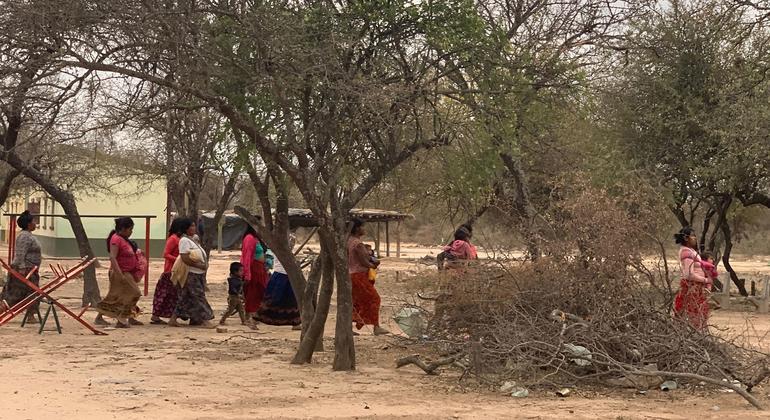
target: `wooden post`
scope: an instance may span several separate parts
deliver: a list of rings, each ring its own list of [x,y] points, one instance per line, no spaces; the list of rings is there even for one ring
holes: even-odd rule
[[[727,310],[730,306],[730,286],[732,282],[729,278],[723,282],[723,289],[721,293],[716,293],[713,295],[715,299],[723,310]]]
[[[375,254],[378,258],[380,257],[381,243],[381,231],[380,222],[377,222],[376,226],[377,226],[375,241]]]
[[[767,313],[770,308],[770,302],[767,301],[770,299],[770,279],[765,278],[762,283],[762,291],[761,296],[758,307],[758,311],[761,313]]]
[[[16,216],[10,216],[8,230],[8,262],[10,265],[13,261],[14,255],[15,242],[16,230]]]
[[[389,223],[387,220],[385,223],[386,248],[386,256],[390,258],[390,246],[389,227]]]
[[[144,296],[148,296],[149,289],[150,255],[150,226],[151,220],[148,216],[146,219],[146,232],[145,247],[147,262],[147,267],[144,280]]]
[[[221,253],[223,248],[223,236],[222,238],[224,221],[226,217],[224,214],[220,219],[217,229],[218,229],[217,234],[217,249],[218,253]]]
[[[396,232],[396,257],[399,258],[401,257],[401,238],[400,234],[401,228],[401,223],[400,219],[397,223]]]

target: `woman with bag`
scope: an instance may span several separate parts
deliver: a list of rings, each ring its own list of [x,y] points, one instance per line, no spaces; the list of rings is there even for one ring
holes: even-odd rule
[[[179,242],[179,256],[172,269],[171,280],[178,286],[179,296],[174,313],[167,325],[179,328],[178,318],[189,318],[191,326],[200,326],[206,328],[215,328],[215,325],[210,322],[214,317],[213,311],[208,302],[205,293],[205,277],[208,266],[206,253],[200,245],[193,240],[196,233],[196,224],[190,219],[183,219],[180,223],[180,229],[184,234]]]
[[[100,314],[117,319],[116,328],[127,328],[131,325],[144,325],[139,321],[135,319],[138,314],[138,309],[136,305],[142,295],[138,283],[145,273],[147,266],[146,260],[135,242],[129,239],[133,231],[134,223],[132,219],[127,217],[115,219],[115,228],[108,236],[107,241],[111,265],[109,272],[109,290],[107,295],[95,308]]]

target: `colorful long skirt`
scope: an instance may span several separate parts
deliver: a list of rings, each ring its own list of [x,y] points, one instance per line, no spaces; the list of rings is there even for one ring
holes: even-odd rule
[[[171,281],[171,273],[167,272],[162,274],[156,286],[153,299],[153,316],[160,318],[169,318],[173,315],[178,299],[178,291],[175,285]]]
[[[205,274],[188,273],[187,280],[184,286],[179,293],[175,312],[176,316],[182,319],[189,319],[191,325],[199,324],[213,319],[214,315],[213,311],[207,300],[205,293]]]
[[[709,312],[710,311],[707,299],[705,286],[682,279],[680,282],[680,288],[675,298],[674,305],[674,309],[675,315],[681,319],[688,321],[694,328],[704,331],[707,327]]]
[[[290,325],[295,326],[301,324],[301,320],[300,313],[294,293],[288,277],[286,274],[274,272],[271,276],[263,297],[262,303],[256,317],[259,321],[269,325],[275,325],[279,326]]]
[[[109,290],[107,296],[95,306],[97,311],[106,316],[119,319],[131,317],[137,315],[137,309],[136,305],[142,295],[136,280],[133,274],[127,272],[119,273],[110,269],[109,274]]]
[[[251,262],[250,279],[244,285],[245,309],[246,313],[256,313],[260,308],[268,281],[268,274],[264,262],[255,260]]]
[[[351,273],[353,312],[353,322],[355,322],[357,329],[361,329],[365,325],[379,325],[379,314],[381,299],[373,283],[369,281],[368,271],[359,273]]]
[[[0,300],[5,300],[10,307],[12,307],[23,300],[28,296],[33,293],[32,289],[20,280],[9,274],[7,280],[0,293]],[[39,299],[35,303],[28,308],[28,313],[37,313],[39,306]],[[38,286],[39,286],[39,276],[36,271],[29,279],[30,282]],[[20,274],[26,275],[31,270],[23,270]]]

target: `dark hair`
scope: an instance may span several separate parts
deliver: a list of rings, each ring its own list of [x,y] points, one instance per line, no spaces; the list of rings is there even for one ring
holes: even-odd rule
[[[186,229],[182,230],[182,223],[183,223],[185,219],[183,218],[177,218],[173,219],[169,227],[168,235],[169,237],[173,235],[181,236],[185,231]]]
[[[681,229],[678,233],[674,235],[675,243],[681,245],[685,245],[687,241],[687,237],[694,234],[696,232],[690,227],[686,227]]]
[[[18,227],[26,231],[29,225],[29,224],[33,222],[34,218],[28,210],[26,211],[25,211],[17,218],[16,223]]]
[[[195,224],[193,220],[189,218],[185,217],[181,218],[175,219],[175,222],[177,222],[177,227],[176,225],[177,232],[173,232],[179,235],[181,235],[187,232],[187,231],[191,226]],[[172,225],[173,227],[173,222]]]
[[[462,226],[456,230],[454,234],[454,240],[468,241],[468,240],[470,236],[470,232],[464,227]]]
[[[234,262],[230,264],[230,269],[229,267],[230,273],[232,275],[236,274],[238,270],[242,269],[244,266],[239,262]]]
[[[258,236],[255,229],[249,224],[248,223],[245,231],[243,235],[243,239],[244,238],[249,235],[251,235]]]
[[[127,217],[121,217],[115,219],[115,227],[109,234],[107,238],[107,247],[108,253],[110,250],[110,242],[112,237],[120,231],[124,230],[122,229],[133,228],[134,226],[134,222],[131,218]],[[133,241],[129,241],[134,249],[136,252],[135,244]]]
[[[468,231],[469,237],[471,237],[473,233],[473,229],[472,224],[468,223],[465,223],[461,225],[460,226],[458,229],[464,229]]]
[[[359,218],[353,218],[351,221],[351,227],[350,234],[352,235],[356,233],[364,224],[364,221]]]
[[[701,259],[705,260],[712,259],[715,257],[711,251],[704,251],[701,255]]]

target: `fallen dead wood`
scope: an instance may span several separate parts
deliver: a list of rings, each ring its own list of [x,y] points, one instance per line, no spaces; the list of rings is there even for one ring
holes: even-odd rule
[[[666,371],[640,370],[635,369],[628,369],[623,373],[644,376],[655,376],[685,379],[700,381],[732,390],[740,395],[755,407],[760,410],[765,410],[758,400],[745,389],[739,385],[736,385],[728,381],[724,381],[696,374],[688,373],[682,373]]]
[[[413,364],[420,368],[428,375],[437,375],[436,369],[442,366],[453,365],[465,356],[463,352],[458,354],[427,363],[422,360],[419,355],[415,354],[398,359],[396,363],[396,368],[400,368],[408,365]]]

